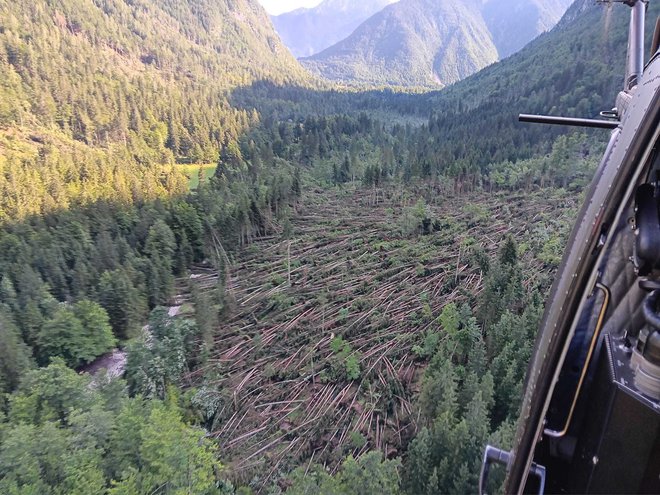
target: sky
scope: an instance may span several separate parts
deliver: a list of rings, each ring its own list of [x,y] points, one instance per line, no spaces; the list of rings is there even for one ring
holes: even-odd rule
[[[323,0],[258,0],[271,15],[276,15],[294,10],[301,7],[312,7],[318,5]]]

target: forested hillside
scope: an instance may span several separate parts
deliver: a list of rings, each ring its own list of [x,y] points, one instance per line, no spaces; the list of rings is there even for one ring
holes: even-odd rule
[[[499,58],[503,59],[517,52],[540,34],[551,30],[573,2],[569,0],[497,0],[484,2],[482,9],[483,15],[498,51]]]
[[[597,162],[604,142],[600,134],[517,126],[514,115],[518,110],[589,114],[609,106],[622,78],[624,17],[616,13],[606,37],[602,29],[602,10],[587,8],[516,56],[444,91],[422,94],[318,88],[280,44],[261,8],[251,1],[62,1],[0,3],[0,223],[0,492],[53,494],[252,493],[426,494],[474,492],[481,446],[489,439],[506,446],[517,411],[525,368],[542,305],[582,191]],[[117,377],[85,374],[115,348],[126,360]],[[210,179],[201,166],[192,191],[177,166],[217,165]]]
[[[271,81],[282,83],[302,82],[308,78],[281,43],[262,8],[251,0],[208,2],[123,2],[119,1],[87,2],[64,0],[53,2],[3,2],[0,6],[0,166],[0,219],[17,219],[32,214],[42,214],[72,203],[111,198],[126,202],[152,199],[184,191],[183,179],[172,166],[177,161],[216,162],[219,148],[259,121],[256,114],[231,108],[226,98],[228,89],[267,77]]]

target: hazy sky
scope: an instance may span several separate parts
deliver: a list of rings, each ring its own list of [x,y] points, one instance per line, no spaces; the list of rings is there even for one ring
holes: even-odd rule
[[[312,7],[318,5],[323,0],[259,0],[259,1],[269,13],[275,15],[294,10],[301,7]]]

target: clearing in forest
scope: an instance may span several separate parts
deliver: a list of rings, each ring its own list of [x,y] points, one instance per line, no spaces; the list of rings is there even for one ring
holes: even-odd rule
[[[207,180],[214,176],[217,164],[213,163],[205,164],[207,163],[198,164],[181,164],[177,165],[178,169],[185,174],[188,179],[188,184],[190,191],[198,188],[200,180],[206,181]]]
[[[227,297],[231,300],[229,312],[217,332],[211,359],[193,378],[213,410],[211,435],[219,440],[221,452],[235,476],[247,479],[258,473],[264,485],[304,461],[335,465],[351,452],[355,457],[375,448],[391,456],[401,452],[418,427],[415,398],[426,362],[412,348],[422,345],[428,332],[442,332],[437,316],[449,301],[472,303],[481,289],[482,275],[476,260],[476,251],[494,256],[504,235],[512,234],[518,241],[525,270],[543,280],[554,268],[552,235],[574,216],[577,198],[561,191],[547,190],[531,193],[448,196],[428,186],[417,188],[397,188],[378,192],[351,188],[307,192],[292,219],[290,239],[272,238],[256,241],[240,254],[230,270]],[[213,286],[213,275],[194,277],[201,288]],[[533,286],[538,281],[527,279],[526,286]]]

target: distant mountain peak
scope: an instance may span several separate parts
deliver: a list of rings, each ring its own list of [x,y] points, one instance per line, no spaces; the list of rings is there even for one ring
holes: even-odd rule
[[[347,37],[365,20],[388,5],[396,2],[399,0],[325,0],[316,7],[298,9],[291,12],[272,17],[273,23],[281,38],[286,45],[296,57],[303,57],[315,54]]]
[[[347,38],[317,54],[303,60],[305,66],[329,79],[371,84],[434,86],[443,86],[460,80],[488,65],[514,53],[541,33],[554,27],[572,0],[402,0],[382,9],[366,20]]]

